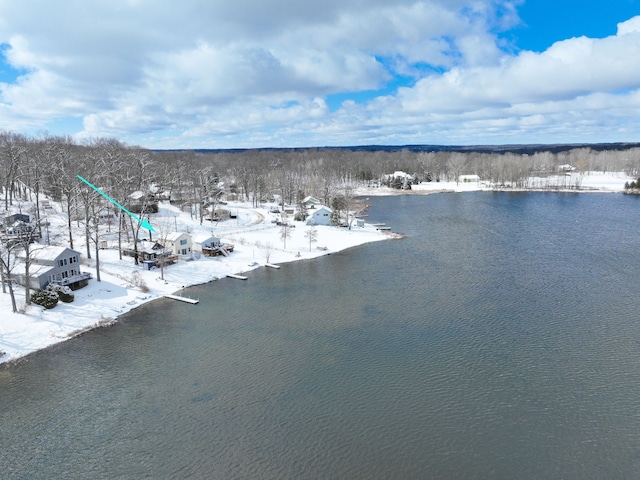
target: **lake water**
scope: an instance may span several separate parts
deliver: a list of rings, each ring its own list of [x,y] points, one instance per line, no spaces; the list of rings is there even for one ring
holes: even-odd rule
[[[19,365],[0,369],[0,477],[10,479],[94,478],[311,479],[427,479],[640,478],[640,268],[639,197],[610,194],[477,193],[372,198],[369,220],[386,222],[407,239],[373,243],[318,259],[283,265],[280,270],[260,269],[250,273],[248,282],[224,279],[188,290],[202,301],[197,307],[162,299],[124,316],[118,325],[96,331],[33,356]]]

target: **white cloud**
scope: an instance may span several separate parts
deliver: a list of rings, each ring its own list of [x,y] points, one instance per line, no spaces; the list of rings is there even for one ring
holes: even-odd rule
[[[148,147],[222,147],[367,143],[481,143],[511,139],[517,141],[635,140],[620,135],[636,136],[640,62],[640,16],[619,24],[617,35],[602,39],[578,38],[560,40],[543,53],[502,51],[496,33],[517,23],[515,2],[483,0],[328,0],[319,4],[286,0],[186,0],[177,4],[137,0],[64,1],[26,0],[0,3],[0,42],[12,67],[26,72],[14,82],[0,84],[0,121],[14,129],[43,130],[58,118],[75,117],[84,118],[83,136],[113,136]],[[326,105],[329,94],[387,91],[366,102],[347,101],[337,110]],[[405,86],[394,89],[400,75]]]

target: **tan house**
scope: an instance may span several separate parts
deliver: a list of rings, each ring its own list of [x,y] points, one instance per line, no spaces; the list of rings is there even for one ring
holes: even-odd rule
[[[168,249],[175,255],[190,255],[192,252],[193,244],[191,235],[187,233],[181,232],[171,232],[163,239],[164,247]]]

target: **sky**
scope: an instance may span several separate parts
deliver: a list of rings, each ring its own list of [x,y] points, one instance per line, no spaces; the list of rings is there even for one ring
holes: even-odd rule
[[[105,137],[152,149],[301,147],[428,144],[445,145],[640,142],[640,0],[612,0],[605,2],[566,0],[328,0],[319,3],[301,0],[184,0],[170,3],[147,0],[0,0],[0,129],[30,135],[70,135],[80,142]]]

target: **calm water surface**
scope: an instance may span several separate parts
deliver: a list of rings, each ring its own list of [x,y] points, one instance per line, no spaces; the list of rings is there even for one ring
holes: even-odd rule
[[[622,195],[470,193],[372,198],[369,221],[383,221],[409,236],[405,240],[379,242],[325,257],[252,272],[248,281],[221,280],[189,290],[202,301],[196,306],[162,300],[129,313],[114,327],[99,330],[34,356],[22,364],[0,370],[0,477],[12,479],[93,478],[331,479],[514,478],[640,478],[640,240],[637,214],[640,198]]]

